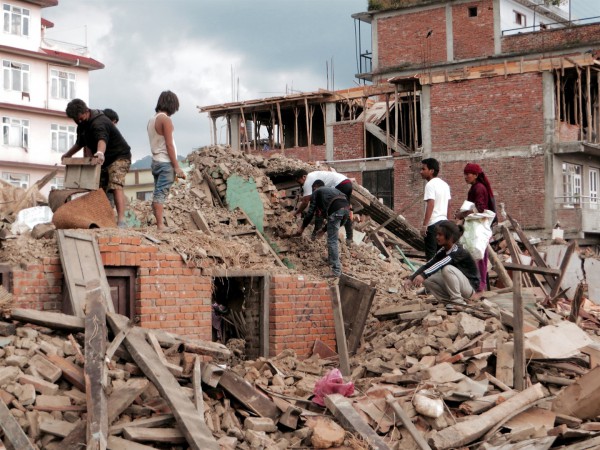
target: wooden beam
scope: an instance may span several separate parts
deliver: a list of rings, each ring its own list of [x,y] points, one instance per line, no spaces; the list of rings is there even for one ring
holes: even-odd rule
[[[83,392],[87,391],[86,390],[84,372],[83,368],[60,356],[55,354],[44,355],[45,359],[46,358],[62,370],[62,377],[64,378],[72,384],[78,389]]]
[[[179,377],[183,374],[183,368],[180,366],[175,364],[171,364],[166,358],[158,341],[156,337],[152,331],[147,331],[146,336],[151,345],[154,349],[158,357],[161,362],[174,376]]]
[[[113,390],[108,400],[108,409],[107,413],[109,425],[117,419],[135,400],[138,397],[146,390],[149,384],[148,380],[144,378],[130,378],[126,383],[121,385]]]
[[[4,401],[0,399],[0,427],[4,433],[4,438],[12,445],[15,450],[34,450],[33,446],[15,418],[10,412]]]
[[[562,273],[559,269],[547,268],[545,267],[531,266],[506,262],[504,262],[503,265],[507,270],[511,270],[537,274],[556,276],[558,276]],[[514,276],[513,278],[513,284],[514,282]]]
[[[520,272],[514,269],[513,276],[513,320],[514,354],[513,378],[514,388],[520,391],[524,390],[526,386],[526,379],[527,375],[525,362],[524,343],[524,316],[523,301],[521,293]]]
[[[194,361],[194,365],[192,377],[192,383],[194,395],[194,401],[197,410],[200,416],[201,420],[204,420],[204,405],[203,394],[201,384],[202,379],[201,376],[201,364],[200,357],[196,356]]]
[[[184,392],[174,376],[160,362],[157,355],[146,341],[143,331],[135,326],[125,338],[125,344],[133,359],[143,372],[153,383],[171,409],[182,432],[185,436],[188,444],[192,450],[202,450],[206,449],[219,450],[219,446],[206,425],[198,419],[198,414],[194,405]],[[128,321],[126,317],[111,313],[108,317],[108,321],[115,334],[127,326]]]
[[[350,369],[348,348],[341,305],[339,287],[337,283],[330,287],[332,303],[335,330],[337,347],[340,363],[340,370],[343,376],[348,376],[351,374]]]
[[[560,289],[562,281],[565,275],[571,258],[577,247],[577,241],[572,241],[567,248],[562,260],[559,271],[558,277],[552,290],[550,293],[549,297],[553,298],[556,296]]]
[[[219,381],[219,385],[251,411],[261,417],[267,417],[276,420],[280,415],[280,411],[270,399],[261,393],[247,381],[231,370],[225,370]]]
[[[416,428],[408,415],[404,410],[397,402],[397,401],[389,392],[386,396],[386,401],[388,405],[392,408],[394,412],[398,417],[400,421],[411,435],[421,450],[431,450],[431,447],[427,443],[421,434]]]
[[[99,286],[87,292],[86,297],[85,338],[85,371],[84,376],[86,388],[87,420],[87,449],[94,450],[106,450],[107,446],[108,427],[107,412],[107,400],[105,392],[107,373],[104,361],[106,350],[107,329],[106,322],[106,311],[102,291]]]
[[[44,326],[49,328],[77,332],[84,331],[85,328],[84,319],[79,317],[59,313],[19,308],[12,308],[10,311],[10,317],[15,320],[25,323],[29,323]]]
[[[357,434],[362,438],[364,442],[368,442],[368,448],[375,450],[390,450],[390,448],[383,440],[362,418],[353,407],[348,399],[340,394],[333,394],[325,396],[325,404],[343,428],[349,431]]]

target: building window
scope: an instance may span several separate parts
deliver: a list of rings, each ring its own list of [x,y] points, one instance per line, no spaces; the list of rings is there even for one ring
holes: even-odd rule
[[[3,15],[4,25],[3,29],[5,33],[22,36],[29,36],[29,19],[30,13],[28,9],[5,4],[3,6]]]
[[[515,24],[525,27],[527,26],[526,16],[520,12],[514,11],[514,16]]]
[[[392,209],[394,201],[393,196],[393,169],[385,169],[387,170],[368,171],[362,173],[362,185],[377,198],[381,200],[384,205]]]
[[[50,183],[50,189],[63,189],[64,187],[64,177],[56,177],[52,179]]]
[[[66,99],[70,100],[75,98],[75,74],[73,73],[51,69],[50,73],[51,81],[51,94],[52,98],[61,99]]]
[[[29,188],[29,174],[14,173],[2,172],[2,180],[7,182],[16,187],[19,187],[25,189]]]
[[[9,90],[21,92],[29,92],[29,65],[14,62],[6,60],[3,60],[3,64],[4,90]]]
[[[51,149],[56,152],[60,152],[63,153],[70,149],[74,145],[76,138],[76,130],[75,126],[68,126],[55,124],[51,124]]]
[[[563,163],[562,166],[563,188],[563,198],[565,205],[579,204],[580,202],[582,191],[582,166],[568,163]]]
[[[29,120],[15,119],[7,117],[2,117],[2,124],[3,144],[12,147],[17,147],[28,148]]]
[[[144,201],[152,200],[153,195],[153,191],[146,191],[142,192],[136,192],[136,196],[137,200]]]
[[[477,17],[478,13],[478,9],[475,5],[474,7],[468,7],[468,17]]]
[[[589,174],[589,195],[590,209],[598,209],[598,189],[599,169],[590,169]]]

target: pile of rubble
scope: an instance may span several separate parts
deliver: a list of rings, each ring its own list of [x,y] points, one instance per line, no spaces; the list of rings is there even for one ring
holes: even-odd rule
[[[102,360],[108,361],[103,387],[108,407],[108,449],[178,448],[363,448],[442,449],[463,447],[493,449],[526,448],[593,448],[600,445],[600,411],[596,391],[600,352],[596,311],[582,299],[576,312],[564,295],[551,295],[544,281],[531,275],[521,292],[528,305],[524,325],[527,366],[524,391],[514,389],[514,318],[511,289],[494,289],[478,302],[465,305],[448,305],[403,289],[402,280],[423,260],[394,234],[363,217],[354,246],[340,245],[344,273],[378,289],[357,352],[351,355],[339,354],[316,341],[312,356],[302,361],[289,349],[271,359],[243,360],[244,342],[229,341],[229,351],[181,337],[156,335],[110,318]],[[187,157],[194,167],[187,183],[175,185],[166,207],[167,225],[179,229],[176,233],[155,233],[150,202],[136,202],[130,206],[139,225],[136,229],[103,231],[117,234],[140,233],[154,238],[165,251],[175,251],[188,263],[201,268],[208,257],[216,268],[260,269],[275,272],[296,271],[319,279],[327,270],[325,242],[289,237],[298,226],[293,213],[299,189],[290,176],[298,168],[315,169],[305,163],[278,155],[266,159],[217,146],[198,150]],[[86,427],[95,426],[93,406],[100,404],[86,388],[85,375],[96,351],[82,318],[65,333],[68,316],[44,312],[41,319],[14,308],[0,328],[0,398],[11,410],[0,408],[5,440],[23,442],[41,449],[74,448],[86,441]],[[17,263],[19,258],[33,259],[57,252],[52,240],[33,241],[26,235],[4,242],[3,261]],[[264,223],[240,210],[227,208],[232,193],[228,191],[233,176],[250,183],[261,202]],[[342,385],[354,384],[353,396],[339,395],[333,385],[323,407],[314,402],[315,388],[347,355],[350,369]],[[519,245],[498,243],[496,250],[518,261]],[[571,314],[575,323],[586,323],[587,333],[564,317]],[[192,424],[186,418],[191,411],[196,415]],[[30,248],[27,255],[18,256],[21,248]],[[524,240],[523,254],[532,252]],[[506,223],[516,233],[519,227]]]

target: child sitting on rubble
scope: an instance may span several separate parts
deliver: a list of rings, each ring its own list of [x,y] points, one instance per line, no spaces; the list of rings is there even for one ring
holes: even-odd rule
[[[439,222],[436,228],[436,236],[437,244],[441,247],[436,253],[426,264],[422,266],[403,283],[406,287],[424,285],[428,292],[432,293],[437,300],[441,301],[465,304],[465,299],[477,299],[476,291],[479,285],[479,273],[475,262],[470,253],[458,243],[463,231],[462,227],[451,221],[445,220]]]

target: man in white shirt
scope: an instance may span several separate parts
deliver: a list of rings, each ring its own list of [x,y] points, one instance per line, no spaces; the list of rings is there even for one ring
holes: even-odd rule
[[[440,166],[438,161],[433,158],[428,158],[421,161],[422,165],[420,172],[422,178],[427,181],[424,191],[425,213],[421,230],[421,234],[424,238],[426,259],[429,260],[434,256],[438,248],[436,238],[436,224],[443,220],[448,220],[449,203],[451,196],[449,185],[438,177]]]

